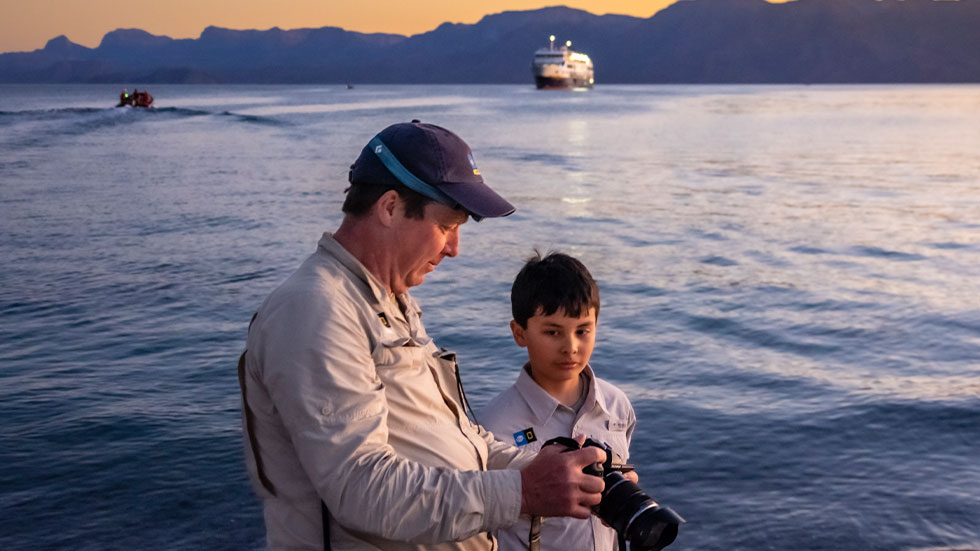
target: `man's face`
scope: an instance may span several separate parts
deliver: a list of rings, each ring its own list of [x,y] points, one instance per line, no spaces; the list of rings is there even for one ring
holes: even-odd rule
[[[467,221],[467,214],[439,203],[430,203],[425,206],[423,219],[405,218],[403,209],[396,227],[398,244],[394,253],[396,260],[390,283],[392,292],[398,294],[403,293],[410,287],[416,286],[422,283],[426,274],[434,270],[444,257],[455,257],[459,251],[459,230],[461,225]]]
[[[533,378],[544,389],[558,388],[576,381],[579,375],[589,361],[595,344],[596,326],[595,310],[591,309],[577,317],[570,316],[560,309],[553,314],[545,316],[540,308],[533,317],[528,319],[526,329],[512,321],[511,326],[517,344],[527,348]]]

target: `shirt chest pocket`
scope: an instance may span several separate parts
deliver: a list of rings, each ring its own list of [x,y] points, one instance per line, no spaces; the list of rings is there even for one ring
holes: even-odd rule
[[[629,424],[624,421],[618,421],[614,419],[610,419],[607,423],[604,438],[607,444],[612,448],[613,452],[620,456],[623,462],[627,461],[629,457],[629,451],[626,430]]]
[[[402,343],[379,344],[372,354],[378,376],[385,385],[397,384],[411,379],[419,375],[424,364],[423,359],[424,349],[409,342]]]
[[[451,411],[447,408],[435,378],[427,362],[427,348],[409,341],[404,344],[380,345],[373,355],[377,374],[384,387],[384,391],[389,408],[389,422],[396,424],[400,422],[409,424],[426,423],[433,423],[440,419],[452,419]]]

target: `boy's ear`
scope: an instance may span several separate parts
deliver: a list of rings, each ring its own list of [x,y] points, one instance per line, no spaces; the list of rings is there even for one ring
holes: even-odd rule
[[[513,337],[516,343],[519,346],[523,348],[527,347],[526,337],[525,332],[525,328],[521,327],[514,319],[510,323],[510,327],[512,331]]]

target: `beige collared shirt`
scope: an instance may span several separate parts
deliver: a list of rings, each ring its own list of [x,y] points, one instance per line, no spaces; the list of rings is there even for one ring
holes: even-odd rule
[[[559,436],[568,437],[583,434],[596,441],[608,444],[618,456],[614,462],[624,462],[628,460],[631,437],[635,426],[635,414],[630,402],[623,392],[613,385],[595,377],[590,365],[583,371],[587,392],[583,403],[577,412],[563,405],[534,382],[525,365],[514,384],[492,400],[477,413],[478,421],[500,439],[520,443],[525,439],[523,432],[530,428],[534,433],[535,441],[522,444],[522,448],[537,452],[546,441]],[[616,535],[614,530],[605,525],[593,514],[589,519],[559,518],[543,518],[541,529],[541,550],[546,551],[584,550],[611,551],[616,548]],[[529,517],[522,517],[516,524],[496,531],[501,551],[528,550]]]
[[[329,511],[332,549],[414,550],[425,549],[483,550],[492,548],[489,532],[517,521],[522,498],[519,468],[532,458],[469,422],[462,409],[455,376],[455,356],[436,347],[421,324],[419,307],[407,293],[390,300],[384,286],[327,233],[314,253],[262,305],[249,332],[243,382],[249,420],[243,413],[247,465],[256,490],[263,501],[268,546],[272,549],[322,549],[321,498]]]

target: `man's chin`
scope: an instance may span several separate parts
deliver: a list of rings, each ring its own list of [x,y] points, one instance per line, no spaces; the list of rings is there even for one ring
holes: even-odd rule
[[[408,278],[405,282],[405,288],[402,292],[407,291],[409,288],[417,286],[423,283],[425,278],[425,274],[421,274]]]

